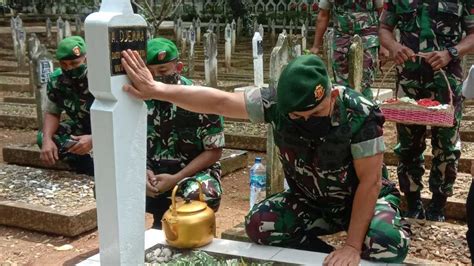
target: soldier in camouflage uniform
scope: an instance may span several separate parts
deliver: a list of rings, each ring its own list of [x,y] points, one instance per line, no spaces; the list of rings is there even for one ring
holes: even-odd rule
[[[385,120],[378,108],[361,94],[342,86],[332,86],[322,60],[314,55],[300,56],[288,64],[280,76],[277,88],[252,88],[243,93],[230,93],[198,86],[189,91],[183,86],[173,86],[150,82],[151,77],[140,65],[140,59],[129,51],[124,53],[125,61],[124,66],[133,85],[125,85],[124,89],[139,98],[154,98],[171,101],[192,111],[214,113],[237,118],[249,118],[253,122],[269,122],[274,130],[274,141],[279,150],[279,155],[289,190],[273,195],[255,205],[246,217],[245,224],[247,234],[255,243],[310,250],[331,252],[326,259],[325,263],[358,264],[360,258],[385,262],[402,262],[407,255],[409,243],[409,228],[399,214],[399,192],[387,178],[382,176],[382,166],[384,147],[382,126]],[[344,246],[335,251],[317,237],[344,230],[348,230],[348,237]]]
[[[38,132],[37,142],[41,149],[41,159],[50,166],[60,159],[64,159],[75,171],[94,176],[93,161],[89,153],[92,151],[92,142],[90,118],[90,108],[94,100],[94,96],[88,91],[87,69],[85,54],[86,54],[86,48],[84,40],[79,36],[73,36],[64,39],[59,43],[57,48],[56,57],[61,67],[57,69],[51,74],[47,87],[47,102],[45,110],[44,123],[42,131]],[[71,140],[78,142],[69,149],[64,145]],[[63,110],[69,118],[60,122],[60,118]]]
[[[202,182],[203,190],[207,204],[216,212],[219,208],[222,191],[220,182],[221,170],[219,161],[224,145],[223,118],[217,115],[194,113],[180,108],[169,102],[154,100],[147,100],[148,114],[147,153],[147,198],[146,202],[147,212],[151,212],[154,217],[153,228],[161,228],[161,219],[164,213],[169,207],[171,203],[170,197],[172,188],[183,178],[192,176]],[[156,38],[149,41],[147,45],[147,65],[156,80],[169,84],[193,85],[191,81],[180,75],[183,65],[178,59],[178,51],[176,45],[170,40],[163,38]],[[199,199],[198,183],[189,181],[182,186],[179,192],[183,197],[195,200]]]
[[[385,9],[381,18],[380,35],[381,42],[390,52],[398,66],[397,86],[399,91],[413,99],[430,98],[438,101],[443,104],[449,104],[451,98],[455,109],[455,115],[452,128],[431,127],[431,141],[433,158],[429,181],[429,187],[433,195],[425,213],[420,197],[420,192],[423,187],[421,179],[424,173],[424,160],[423,153],[426,147],[426,126],[397,124],[398,142],[395,151],[399,158],[398,175],[401,190],[407,195],[408,207],[407,216],[417,218],[438,221],[444,221],[444,209],[447,198],[453,194],[453,185],[456,178],[458,161],[461,154],[461,146],[459,134],[459,128],[462,115],[462,101],[461,94],[462,70],[460,58],[466,54],[474,51],[474,11],[473,2],[469,0],[445,0],[433,1],[411,0],[388,0],[385,5]],[[400,31],[401,38],[399,44],[393,36],[393,30],[396,26]],[[451,91],[449,92],[446,80],[440,69],[444,70],[450,83]],[[467,32],[467,36],[463,39],[463,32]]]
[[[313,46],[310,52],[317,54],[323,42],[323,37],[328,25],[331,13],[334,30],[334,39],[332,42],[332,60],[335,82],[340,85],[349,86],[349,49],[352,37],[356,34],[362,37],[364,47],[362,93],[371,100],[373,96],[371,90],[371,86],[375,79],[377,64],[379,45],[379,40],[377,34],[379,21],[378,16],[381,12],[383,8],[383,0],[321,0],[319,3],[320,11],[317,19],[315,36]]]

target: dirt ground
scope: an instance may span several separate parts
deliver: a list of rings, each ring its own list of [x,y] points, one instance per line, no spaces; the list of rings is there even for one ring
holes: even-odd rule
[[[78,237],[72,238],[57,236],[10,227],[0,226],[0,266],[20,264],[33,265],[72,265],[98,252],[99,243],[97,230],[85,233]],[[223,184],[224,192],[219,211],[216,213],[217,219],[217,233],[220,238],[222,232],[242,222],[245,214],[248,210],[248,188],[249,184],[248,179],[248,167],[228,175],[223,178]],[[35,139],[35,131],[0,128],[0,150],[6,145],[12,143],[34,143]],[[255,156],[262,156],[265,154],[251,153],[249,156],[249,165],[252,165]],[[146,219],[146,228],[150,228],[153,218],[148,213]],[[61,251],[61,247],[67,244],[71,245],[70,249]],[[3,158],[0,152],[0,169],[2,168]]]

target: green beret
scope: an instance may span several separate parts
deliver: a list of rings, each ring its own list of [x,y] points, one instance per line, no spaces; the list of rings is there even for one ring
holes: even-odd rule
[[[147,64],[150,65],[163,64],[178,59],[178,50],[175,44],[170,40],[165,38],[159,37],[148,41],[147,46]]]
[[[315,55],[302,55],[290,62],[282,72],[279,79],[277,89],[277,105],[278,109],[282,114],[286,114],[297,111],[307,111],[317,106],[330,92],[331,85],[326,68],[321,58]]]
[[[81,56],[86,54],[86,46],[85,42],[83,38],[79,36],[73,36],[65,38],[58,44],[58,45],[56,53],[56,59],[59,60],[72,60],[80,57]]]

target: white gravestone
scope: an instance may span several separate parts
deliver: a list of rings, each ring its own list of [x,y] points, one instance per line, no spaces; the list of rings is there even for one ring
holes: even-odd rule
[[[263,45],[262,38],[259,33],[260,32],[255,32],[255,33],[252,40],[253,53],[254,75],[254,83],[256,87],[262,87],[264,83],[263,61]]]
[[[231,67],[231,63],[232,45],[232,30],[230,25],[228,23],[225,28],[225,65],[228,71]]]
[[[275,40],[276,36],[275,22],[275,19],[272,19],[271,22],[271,35],[272,45]]]
[[[46,95],[47,82],[48,82],[50,74],[54,71],[53,64],[53,59],[44,45],[41,44],[37,52],[33,58],[33,65],[36,75],[36,79],[34,83],[35,88],[34,92],[36,104],[37,116],[38,128],[42,128],[43,124],[43,119],[47,96]]]
[[[12,40],[13,42],[14,54],[18,64],[19,50],[19,46],[17,36],[17,26],[16,19],[12,17],[11,17],[10,21]]]
[[[271,125],[268,125],[267,142],[267,165],[266,169],[267,173],[267,188],[266,195],[269,196],[282,191],[284,188],[284,178],[281,163],[278,156],[278,148],[274,144],[273,137],[273,133]],[[279,36],[276,46],[273,48],[270,59],[270,81],[269,83],[271,87],[277,88],[279,78],[282,70],[288,62],[289,55],[288,54],[288,42],[286,33],[284,30]]]
[[[194,28],[190,28],[189,33],[189,41],[190,45],[188,55],[188,77],[192,77],[194,73],[194,50],[196,39],[196,34]]]
[[[177,22],[176,39],[178,43],[180,43],[182,34],[182,20],[180,16],[177,21]]]
[[[206,85],[212,87],[217,87],[217,45],[216,38],[214,32],[208,31],[204,36],[204,46],[205,58],[204,62],[205,68],[205,75]]]
[[[52,23],[49,17],[48,17],[46,21],[46,37],[49,41],[52,35],[51,31],[52,27]]]
[[[129,83],[121,62],[121,52],[126,49],[137,50],[143,59],[146,54],[146,37],[147,23],[141,16],[134,14],[129,0],[102,0],[100,11],[89,15],[85,21],[85,38],[88,49],[88,78],[90,91],[96,97],[91,109],[91,119],[94,153],[95,176],[100,252],[100,261],[102,265],[143,265],[144,259],[145,195],[146,163],[146,124],[147,110],[144,102],[131,97],[123,91],[123,85]]]
[[[208,24],[208,31],[215,32],[215,24],[214,19],[211,19]]]
[[[220,20],[218,17],[216,20],[216,28],[215,26],[216,32],[215,32],[216,34],[216,42],[219,43],[220,35]]]
[[[80,36],[82,33],[82,21],[80,15],[76,15],[75,18],[75,35]]]
[[[64,37],[66,38],[72,36],[70,23],[69,22],[67,19],[64,24]]]
[[[301,28],[301,48],[304,52],[306,50],[306,46],[307,42],[306,38],[307,36],[307,29],[305,25],[303,24]]]
[[[196,42],[197,44],[201,44],[201,21],[199,17],[198,18],[196,21]]]
[[[262,24],[260,24],[258,28],[258,31],[262,39],[263,37],[264,39],[264,29]]]
[[[180,54],[184,56],[186,54],[186,50],[187,40],[188,34],[186,29],[182,30],[180,39],[181,45],[181,50]]]
[[[293,35],[294,24],[292,19],[291,21],[290,19],[289,30],[289,34],[290,36]]]
[[[237,36],[239,39],[242,34],[243,26],[243,22],[241,17],[238,17],[237,22]]]
[[[231,39],[231,47],[232,53],[235,53],[236,43],[236,23],[235,19],[233,19],[231,25],[232,34]]]
[[[60,16],[57,20],[56,24],[57,30],[57,45],[64,37],[64,22]]]
[[[17,31],[16,35],[17,39],[18,47],[18,52],[17,56],[18,62],[18,72],[25,70],[26,48],[26,30],[22,27],[20,27]]]

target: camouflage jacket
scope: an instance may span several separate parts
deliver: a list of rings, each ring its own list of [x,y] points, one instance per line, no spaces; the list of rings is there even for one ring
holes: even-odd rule
[[[383,8],[383,0],[321,0],[319,3],[320,8],[331,11],[335,34],[334,33],[335,38],[343,38],[350,39],[354,34],[358,34],[363,38],[364,44],[364,48],[379,46],[378,35],[378,26],[379,22],[377,9]]]
[[[173,173],[183,168],[204,151],[224,147],[223,117],[217,115],[203,114],[195,113],[182,109],[171,103],[155,100],[146,101],[148,111],[147,134],[147,168],[152,170],[156,173],[163,173],[161,172]],[[181,76],[181,84],[192,85],[191,81]],[[218,162],[213,167],[220,167]]]
[[[474,30],[474,1],[470,0],[386,0],[385,9],[381,19],[381,23],[393,27],[397,26],[400,30],[400,39],[401,43],[410,48],[416,53],[420,51],[422,52],[437,51],[443,50],[447,47],[451,47],[457,45],[461,40],[464,31],[470,31]]]
[[[335,86],[339,93],[331,118],[332,125],[327,137],[317,140],[311,140],[300,137],[288,121],[288,115],[279,113],[276,103],[276,90],[271,88],[253,89],[245,91],[245,99],[249,117],[252,122],[262,122],[271,123],[273,130],[275,144],[279,149],[279,157],[281,161],[286,179],[292,191],[305,195],[314,202],[323,203],[316,205],[329,207],[346,206],[352,200],[358,181],[352,160],[371,156],[384,152],[385,148],[382,129],[384,118],[376,105],[360,94],[343,86]]]
[[[77,128],[72,129],[78,135],[91,134],[90,108],[95,98],[88,89],[88,82],[87,77],[77,80],[73,80],[63,75],[61,69],[57,68],[50,76],[47,86],[47,93],[48,101],[46,107],[46,112],[60,115],[64,111],[74,123]]]

